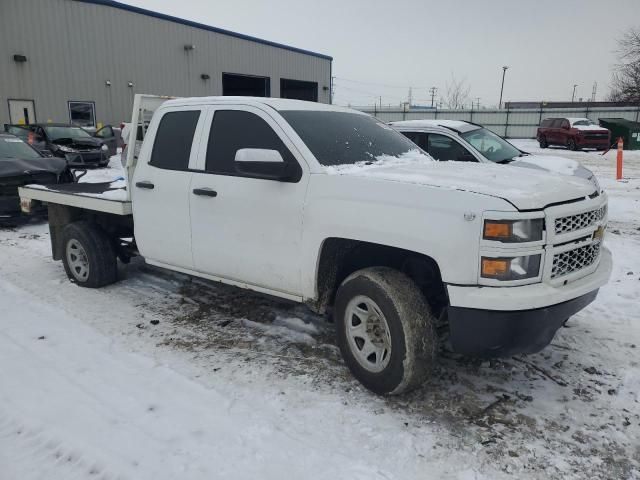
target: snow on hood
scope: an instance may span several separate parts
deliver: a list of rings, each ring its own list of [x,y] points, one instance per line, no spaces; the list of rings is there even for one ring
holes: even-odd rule
[[[594,184],[581,178],[531,169],[524,172],[522,168],[514,168],[510,165],[499,165],[483,163],[459,162],[438,162],[416,150],[397,157],[380,156],[373,162],[364,162],[356,164],[325,167],[328,174],[335,175],[344,175],[430,186],[478,193],[505,199],[521,210],[541,208],[551,204],[588,196],[595,192]]]
[[[581,165],[578,161],[562,157],[542,155],[526,155],[528,156],[521,157],[514,161],[511,165],[516,166],[522,166],[519,164],[528,164],[539,169],[566,175],[575,175],[576,171],[578,171]]]
[[[572,128],[583,131],[600,131],[604,132],[608,131],[608,129],[601,127],[597,125],[572,125]]]

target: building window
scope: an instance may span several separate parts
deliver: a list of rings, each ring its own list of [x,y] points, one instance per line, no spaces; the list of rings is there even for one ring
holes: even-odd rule
[[[93,127],[96,125],[95,120],[95,103],[87,101],[69,101],[68,103],[70,124],[77,125],[83,127]]]

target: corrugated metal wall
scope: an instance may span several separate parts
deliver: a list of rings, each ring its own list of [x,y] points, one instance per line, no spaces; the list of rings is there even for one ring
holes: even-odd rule
[[[443,119],[462,120],[480,124],[502,136],[517,138],[534,138],[539,124],[542,119],[550,117],[586,117],[597,123],[599,118],[623,118],[634,121],[638,121],[640,117],[640,106],[636,108],[626,107],[594,108],[590,109],[544,109],[480,110],[408,110],[410,111],[384,109],[380,110],[369,107],[353,107],[371,114],[385,122],[404,120],[435,119]]]
[[[115,8],[69,0],[0,0],[0,124],[9,122],[8,99],[34,99],[37,121],[67,122],[69,117],[67,101],[94,101],[96,105],[96,121],[104,123],[117,123],[130,118],[133,93],[143,93],[182,96],[222,95],[222,72],[266,76],[271,78],[271,96],[279,97],[280,78],[318,82],[318,101],[328,103],[331,71],[330,60],[200,29]],[[27,63],[16,63],[13,59],[14,53],[27,56]],[[184,45],[195,44],[195,51],[184,51]],[[209,81],[200,79],[202,73],[210,75]]]

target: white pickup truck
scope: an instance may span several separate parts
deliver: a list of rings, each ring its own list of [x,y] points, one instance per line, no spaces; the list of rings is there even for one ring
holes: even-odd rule
[[[536,352],[545,347],[568,318],[592,302],[611,271],[611,253],[601,244],[607,219],[607,195],[587,180],[501,165],[437,162],[394,129],[365,114],[345,108],[308,102],[268,98],[218,97],[173,99],[136,95],[132,123],[139,126],[144,111],[155,110],[138,154],[130,147],[126,156],[126,180],[102,185],[30,186],[19,189],[24,208],[37,201],[48,203],[53,259],[62,260],[69,278],[80,286],[100,287],[117,281],[117,258],[124,262],[138,252],[150,264],[308,304],[315,312],[332,312],[341,353],[355,377],[374,393],[397,394],[420,385],[429,375],[439,344],[435,326],[447,325],[452,350],[470,355],[499,356]]]

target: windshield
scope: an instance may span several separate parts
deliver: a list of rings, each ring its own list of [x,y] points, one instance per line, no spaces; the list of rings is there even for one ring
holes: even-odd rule
[[[574,121],[572,125],[575,126],[585,126],[596,125],[594,122],[588,119],[583,119],[575,121]]]
[[[0,137],[0,157],[5,158],[34,159],[38,159],[42,157],[33,149],[21,140],[17,138],[5,137]]]
[[[92,138],[90,134],[81,128],[79,127],[53,126],[45,126],[44,129],[51,140],[53,141],[64,138],[81,139],[88,138]]]
[[[484,128],[479,128],[460,135],[477,150],[481,154],[486,158],[494,162],[503,162],[511,160],[516,157],[521,156],[521,152],[515,147],[491,131]]]
[[[398,157],[410,151],[420,151],[416,145],[401,134],[371,116],[354,113],[330,111],[304,111],[281,111],[282,116],[287,120],[321,164],[325,166],[331,166],[378,160],[382,156],[389,156]],[[424,154],[426,161],[430,158]]]

